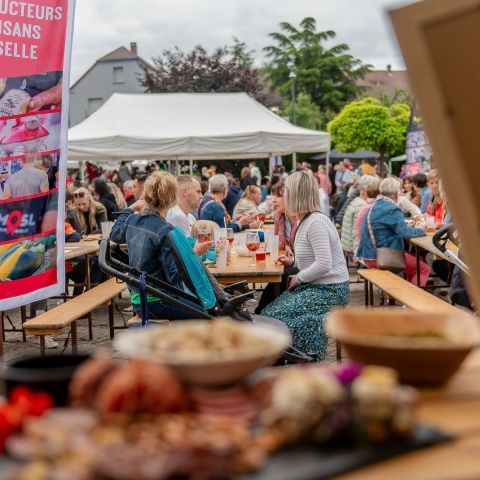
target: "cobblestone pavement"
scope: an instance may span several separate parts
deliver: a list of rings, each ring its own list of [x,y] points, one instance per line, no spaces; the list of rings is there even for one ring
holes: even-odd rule
[[[26,342],[22,340],[20,313],[19,309],[6,312],[6,317],[4,321],[6,329],[12,329],[12,324],[17,330],[5,332],[4,353],[4,360],[8,362],[21,357],[39,355],[39,343],[32,337],[27,337]],[[93,340],[88,340],[88,320],[84,319],[78,321],[78,346],[79,352],[91,352],[98,348],[103,347],[108,349],[112,348],[109,336],[108,319],[108,311],[106,307],[95,309],[92,315],[93,323]],[[121,327],[134,314],[122,311],[130,306],[128,293],[123,293],[122,298],[116,299],[115,320],[115,325]],[[364,305],[363,283],[351,283],[351,293],[350,306]],[[62,352],[68,337],[67,333],[53,338],[60,346],[55,349],[48,349],[47,354]],[[329,345],[327,356],[323,362],[327,363],[335,362],[335,342],[331,341]],[[63,300],[48,300],[48,308],[52,309]],[[355,282],[358,278],[352,274],[351,281]],[[69,343],[65,351],[71,352],[71,347]],[[37,313],[44,313],[40,309]],[[120,333],[123,330],[115,330]],[[27,307],[27,316],[29,312]]]

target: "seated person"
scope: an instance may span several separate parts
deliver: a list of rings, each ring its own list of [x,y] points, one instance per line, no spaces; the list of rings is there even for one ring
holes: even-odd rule
[[[165,219],[169,210],[175,203],[177,198],[177,183],[175,177],[169,173],[156,171],[146,181],[144,187],[144,200],[139,200],[130,207],[120,213],[110,235],[112,240],[117,243],[126,243],[128,247],[130,266],[159,280],[167,283],[181,290],[184,288],[183,280],[175,263],[168,239],[168,233],[174,229]],[[149,319],[184,319],[195,318],[192,314],[179,310],[164,303],[158,298],[147,294]],[[131,300],[134,312],[140,315],[140,293],[135,289],[131,287]],[[186,300],[182,299],[182,303],[198,308],[198,304],[191,303]]]
[[[87,235],[101,233],[101,223],[107,221],[107,209],[100,203],[95,201],[86,188],[82,187],[75,190],[73,194],[75,205],[75,211],[80,225],[81,231],[78,232],[83,235]]]
[[[191,231],[191,236],[201,243],[204,240],[199,238],[201,233],[203,234],[206,232],[210,235],[209,239],[213,240],[215,230],[220,228],[215,222],[207,220],[199,220],[193,224]],[[206,253],[200,256],[200,260],[203,262],[208,261],[213,263],[216,261],[215,248],[214,244]]]
[[[234,221],[240,219],[244,215],[254,216],[260,212],[258,207],[262,201],[262,193],[259,187],[255,185],[251,185],[246,187],[240,199],[234,208],[232,217]]]
[[[212,176],[209,180],[209,197],[205,196],[208,200],[200,206],[199,213],[201,220],[209,220],[213,221],[222,228],[232,228],[234,232],[238,232],[247,228],[258,228],[259,222],[255,220],[249,221],[250,217],[247,215],[242,216],[236,222],[231,222],[230,216],[228,214],[222,201],[228,193],[228,180],[224,175],[219,174]]]

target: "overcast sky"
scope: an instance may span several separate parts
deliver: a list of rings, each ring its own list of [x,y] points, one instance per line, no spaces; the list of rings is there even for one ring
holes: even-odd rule
[[[71,78],[73,82],[100,57],[122,45],[128,48],[132,40],[137,42],[140,56],[147,60],[164,50],[177,46],[186,51],[199,43],[210,50],[217,46],[231,43],[233,37],[246,42],[249,48],[255,50],[258,65],[263,61],[262,48],[270,43],[268,33],[278,31],[278,24],[284,20],[297,25],[305,16],[314,16],[319,30],[334,30],[337,34],[336,43],[348,43],[353,55],[379,69],[385,69],[388,63],[395,69],[404,67],[387,14],[388,9],[410,2],[405,0],[169,0],[77,0],[73,49]]]

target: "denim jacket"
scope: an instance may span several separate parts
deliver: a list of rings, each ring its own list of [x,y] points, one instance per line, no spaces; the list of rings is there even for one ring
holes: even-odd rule
[[[168,241],[168,233],[174,228],[157,213],[150,210],[146,213],[136,214],[129,207],[120,213],[112,229],[110,237],[113,242],[128,244],[129,265],[134,268],[178,288],[183,289],[182,279],[174,261]]]
[[[409,227],[405,222],[405,218],[403,212],[397,204],[391,200],[383,197],[378,197],[377,201],[373,205],[362,221],[360,241],[357,253],[358,258],[373,260],[377,258],[377,252],[371,241],[368,226],[368,214],[371,210],[371,223],[377,247],[385,247],[400,250],[404,250],[404,239],[425,236],[425,232],[422,229]]]

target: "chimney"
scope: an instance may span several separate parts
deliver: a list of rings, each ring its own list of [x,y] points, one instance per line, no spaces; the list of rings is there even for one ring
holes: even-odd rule
[[[138,55],[137,48],[137,43],[135,42],[131,42],[130,45],[130,51],[136,55]]]

